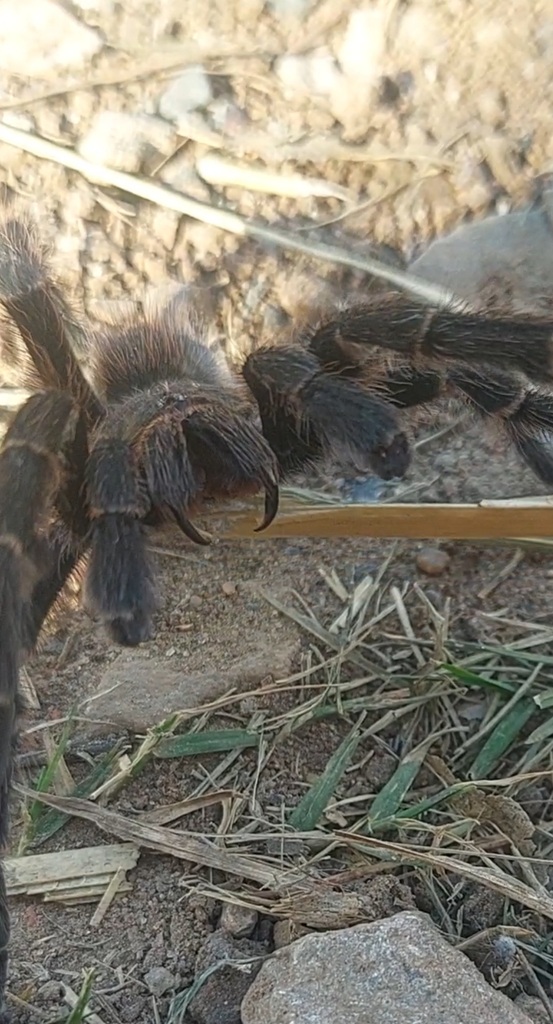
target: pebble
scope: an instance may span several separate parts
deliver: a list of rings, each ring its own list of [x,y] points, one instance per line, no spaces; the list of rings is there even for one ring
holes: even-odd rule
[[[162,117],[174,123],[178,130],[180,118],[192,111],[206,107],[212,99],[212,90],[209,77],[201,65],[192,65],[183,73],[174,79],[159,99],[158,110]]]
[[[237,587],[235,582],[229,581],[224,581],[221,586],[222,591],[225,596],[231,596],[235,595],[237,591]]]
[[[450,556],[444,551],[435,547],[425,547],[418,552],[416,562],[417,568],[422,572],[430,576],[438,576],[443,574],[449,566],[450,560]]]
[[[266,960],[244,999],[241,1008],[241,1024],[334,1024],[338,1021],[354,1021],[358,1024],[400,1024],[417,1021],[431,1024],[530,1024],[530,1019],[499,991],[489,986],[472,962],[447,942],[426,915],[413,911],[406,911],[375,922],[324,933],[312,933],[279,950]]]
[[[258,913],[253,909],[233,903],[224,903],[220,920],[220,928],[236,938],[242,938],[251,936],[257,924],[258,918]]]
[[[62,5],[49,0],[0,0],[0,22],[2,29],[0,36],[0,66],[4,74],[47,77],[60,68],[74,68],[81,69],[88,66],[92,58],[102,49],[103,43],[100,33],[80,22]]]
[[[144,976],[144,981],[153,996],[160,997],[170,990],[175,988],[176,980],[169,970],[162,966],[158,966],[150,969]]]
[[[117,170],[129,173],[138,173],[147,161],[157,158],[170,156],[176,147],[176,136],[171,126],[159,118],[145,114],[136,114],[118,111],[102,110],[96,114],[89,130],[79,144],[78,148],[80,155],[92,162],[103,164]]]

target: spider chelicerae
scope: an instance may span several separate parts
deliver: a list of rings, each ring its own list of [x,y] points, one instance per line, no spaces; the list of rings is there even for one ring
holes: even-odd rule
[[[156,604],[154,578],[145,541],[146,529],[172,519],[195,544],[210,541],[193,523],[193,515],[206,499],[231,498],[265,490],[265,516],[258,529],[268,526],[278,512],[279,481],[327,454],[388,479],[404,475],[410,462],[410,446],[400,412],[447,394],[462,398],[475,412],[501,425],[526,462],[547,485],[553,483],[553,391],[553,321],[429,308],[401,294],[378,295],[368,302],[340,307],[299,331],[295,340],[256,349],[237,370],[206,343],[193,319],[169,305],[165,311],[137,316],[98,333],[74,314],[50,271],[47,253],[31,223],[8,211],[0,225],[0,303],[5,315],[2,348],[4,365],[14,365],[32,393],[11,422],[0,453],[0,844],[7,842],[8,800],[19,703],[18,676],[21,662],[35,646],[43,623],[74,571],[85,563],[84,602],[119,644],[135,645],[149,638]],[[6,980],[9,921],[4,882],[0,870],[0,1003]],[[90,373],[83,372],[77,353],[90,353]]]

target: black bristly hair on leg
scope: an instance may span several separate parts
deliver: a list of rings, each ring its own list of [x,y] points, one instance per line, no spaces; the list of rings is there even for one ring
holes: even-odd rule
[[[152,619],[156,606],[156,599],[152,571],[146,548],[146,543],[142,521],[149,511],[149,502],[132,447],[121,437],[101,438],[92,449],[87,466],[87,489],[91,516],[90,553],[84,588],[85,603],[92,614],[96,614],[102,619],[114,641],[126,646],[134,646],[148,639],[152,631]]]
[[[379,383],[392,402],[402,409],[428,404],[443,396],[461,399],[473,413],[505,431],[526,464],[547,486],[553,486],[553,394],[532,386],[523,375],[491,368],[479,369],[459,364],[441,372],[401,366],[389,370]]]
[[[389,340],[390,322],[385,322],[377,334],[378,325],[391,300],[381,298],[374,303],[345,309],[304,333],[304,341],[326,370],[357,381],[368,389],[377,388],[379,394],[401,410],[429,404],[444,395],[460,398],[476,414],[504,430],[524,461],[545,484],[553,486],[553,396],[531,384],[520,370],[498,367],[501,362],[532,368],[536,379],[548,378],[547,360],[548,346],[553,344],[553,322],[494,318],[476,317],[475,323],[486,325],[485,338],[479,337],[484,352],[495,354],[493,365],[469,365],[453,360],[468,351],[475,363],[481,363],[481,356],[475,352],[473,343],[464,339],[464,333],[473,322],[467,314],[455,314],[459,337],[459,349],[452,346],[442,368],[424,364],[425,358],[435,350],[437,343],[430,331],[439,332],[446,324],[448,340],[451,314],[414,306],[412,301],[402,296],[403,306],[391,311],[390,323],[402,328],[394,339]],[[400,364],[397,356],[377,362],[378,351],[381,347],[396,350],[409,349],[418,359],[417,365]],[[523,350],[517,354],[516,345],[508,349],[506,359],[500,344],[500,330],[507,330],[507,324],[512,337],[517,335]],[[530,360],[524,346],[527,337],[532,341],[534,354]],[[540,368],[537,353],[540,345],[545,362]],[[362,336],[364,345],[356,344]]]
[[[553,320],[543,317],[507,316],[492,312],[464,312],[457,309],[433,309],[402,293],[392,293],[376,296],[373,301],[346,306],[327,316],[307,332],[311,345],[324,353],[340,347],[393,352],[420,368],[434,368],[441,365],[462,363],[482,368],[490,367],[520,372],[536,383],[553,382]]]
[[[27,352],[33,368],[30,384],[36,387],[67,391],[71,393],[90,427],[102,417],[104,411],[102,405],[82,371],[75,350],[85,348],[83,328],[69,306],[51,273],[47,248],[38,237],[35,228],[22,217],[8,213],[0,221],[0,303],[11,323],[16,327]]]
[[[384,479],[404,476],[411,461],[408,441],[400,425],[397,412],[385,398],[370,392],[357,381],[339,372],[326,373],[316,355],[299,347],[258,349],[246,359],[242,371],[245,380],[258,402],[264,430],[284,470],[289,471],[325,452],[352,463],[360,470],[370,468]]]
[[[9,795],[16,738],[16,726],[21,707],[19,692],[19,673],[24,637],[25,607],[32,598],[33,588],[50,568],[48,548],[39,533],[39,528],[55,498],[62,481],[63,471],[60,456],[73,412],[73,403],[70,395],[56,391],[31,396],[17,413],[6,435],[0,454],[0,846],[4,847],[8,838],[9,814]],[[4,881],[0,864],[0,1007],[6,979],[9,936],[9,920]]]

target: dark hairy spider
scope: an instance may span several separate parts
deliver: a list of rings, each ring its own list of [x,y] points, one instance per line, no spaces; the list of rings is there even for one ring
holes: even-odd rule
[[[289,474],[329,454],[388,479],[404,475],[410,462],[410,448],[400,410],[429,403],[444,393],[463,398],[474,411],[501,424],[525,460],[545,483],[553,484],[553,390],[553,322],[430,309],[401,294],[379,295],[369,302],[336,310],[299,334],[295,342],[257,349],[236,373],[221,354],[206,345],[195,323],[170,306],[162,313],[139,315],[101,333],[85,327],[69,306],[51,274],[45,249],[26,220],[8,212],[0,226],[0,304],[6,319],[2,351],[4,366],[13,366],[33,392],[14,417],[0,451],[0,845],[7,843],[9,790],[19,710],[18,677],[21,663],[35,646],[45,620],[75,569],[85,565],[84,601],[116,642],[132,646],[149,639],[156,606],[155,582],[146,547],[146,529],[172,519],[193,543],[206,544],[210,539],[193,524],[193,515],[206,499],[233,498],[265,490],[265,516],[258,530],[270,524],[278,510],[279,482]],[[6,980],[9,921],[4,882],[0,870],[0,1003]],[[90,352],[90,372],[84,372],[75,353]]]

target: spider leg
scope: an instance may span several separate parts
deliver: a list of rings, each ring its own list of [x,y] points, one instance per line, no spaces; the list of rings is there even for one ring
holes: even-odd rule
[[[338,348],[379,349],[396,352],[418,363],[464,363],[522,372],[531,380],[539,383],[553,380],[553,323],[552,319],[507,316],[485,313],[475,313],[425,307],[411,298],[398,292],[378,297],[373,301],[338,310],[309,331],[309,345],[323,352]]]
[[[114,641],[126,646],[134,646],[149,639],[152,629],[151,621],[156,605],[152,570],[147,554],[143,520],[151,507],[132,444],[123,437],[102,437],[92,448],[87,467],[87,490],[92,522],[90,539],[91,551],[85,582],[85,605],[102,619]]]
[[[385,398],[367,391],[356,378],[357,370],[352,365],[350,374],[340,369],[330,373],[315,353],[299,347],[259,349],[248,357],[242,369],[243,376],[258,404],[265,436],[276,454],[283,472],[295,470],[324,453],[332,453],[352,461],[361,469],[369,467],[385,480],[404,475],[410,462],[409,445],[393,406]]]
[[[534,387],[520,374],[492,369],[479,370],[458,364],[443,372],[425,371],[403,366],[390,371],[382,383],[393,402],[401,408],[412,407],[430,402],[447,393],[462,398],[472,411],[488,421],[493,421],[505,431],[523,459],[536,475],[548,486],[553,486],[553,395]]]
[[[7,213],[0,223],[0,301],[9,319],[17,328],[34,368],[33,382],[45,388],[70,391],[84,412],[89,424],[102,417],[103,408],[80,368],[75,349],[84,347],[83,330],[64,298],[50,271],[46,249],[37,236],[33,226],[18,216]]]
[[[22,651],[24,611],[37,580],[43,575],[48,562],[46,545],[38,532],[42,516],[49,509],[61,483],[61,468],[59,457],[73,408],[72,398],[65,393],[48,392],[32,396],[18,412],[7,433],[0,455],[0,845],[5,845],[8,837],[8,806],[17,720],[21,707],[18,689],[19,671]],[[9,940],[9,915],[6,903],[4,881],[0,878],[0,1002],[5,984],[7,965],[7,948]]]
[[[474,409],[484,416],[495,418],[507,433],[522,458],[539,478],[548,486],[553,486],[553,394],[530,385],[527,380],[517,374],[497,371],[479,371],[457,366],[448,373],[448,383],[465,397]]]

